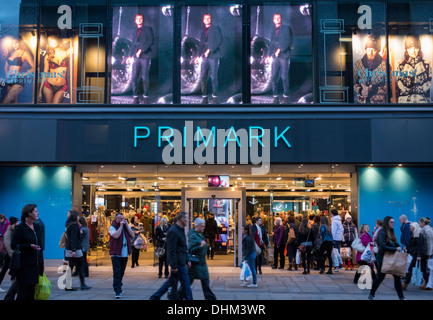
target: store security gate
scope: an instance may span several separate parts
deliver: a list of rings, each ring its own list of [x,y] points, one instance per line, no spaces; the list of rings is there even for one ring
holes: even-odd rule
[[[215,250],[215,254],[225,254],[234,253],[234,267],[240,266],[242,261],[242,229],[246,216],[246,193],[245,188],[238,187],[234,188],[210,187],[199,187],[189,188],[182,188],[182,210],[189,214],[189,222],[186,232],[193,227],[193,223],[196,217],[202,217],[205,221],[211,212],[213,212],[218,226],[218,236],[216,240]]]

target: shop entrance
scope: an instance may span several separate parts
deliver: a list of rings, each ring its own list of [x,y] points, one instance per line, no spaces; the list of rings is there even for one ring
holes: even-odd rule
[[[242,228],[246,215],[246,195],[245,188],[222,188],[203,187],[199,188],[182,188],[182,210],[189,214],[189,221],[188,230],[194,227],[193,223],[198,216],[205,220],[209,218],[211,212],[214,213],[214,218],[217,223],[217,233],[215,237],[214,254],[218,256],[225,256],[227,263],[232,263],[236,267],[240,265],[242,261]]]

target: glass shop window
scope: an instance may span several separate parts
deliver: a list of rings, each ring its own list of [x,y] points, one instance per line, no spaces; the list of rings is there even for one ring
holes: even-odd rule
[[[106,73],[105,75],[106,56],[105,39],[106,1],[99,0],[95,1],[79,1],[69,2],[65,5],[53,0],[40,0],[41,8],[38,65],[38,79],[37,98],[39,103],[54,104],[75,104],[104,103]]]
[[[13,104],[30,104],[34,102],[34,91],[37,78],[36,73],[37,25],[38,10],[37,3],[24,3],[20,0],[10,0],[2,3],[0,13],[0,105]]]
[[[313,74],[312,51],[312,4],[291,4],[286,2],[280,5],[264,5],[250,6],[250,31],[251,47],[249,60],[251,72],[250,78],[251,88],[251,104],[308,104],[313,103]]]
[[[181,70],[181,104],[210,104],[214,103],[223,104],[242,104],[242,6],[237,4],[232,5],[208,6],[181,6],[181,54],[180,58]]]
[[[318,1],[318,19],[316,49],[319,87],[318,94],[318,102],[325,104],[351,103],[358,104],[383,104],[389,102],[389,75],[390,71],[386,40],[385,12],[386,8],[385,1]]]
[[[112,42],[109,67],[111,71],[110,79],[110,100],[112,104],[168,104],[173,103],[173,29],[174,5],[169,3],[162,5],[154,5],[149,1],[141,1],[142,5],[136,1],[128,2],[115,0],[111,2],[110,11],[112,18],[112,23],[110,27]]]
[[[429,103],[432,101],[432,92],[431,88],[432,80],[432,61],[433,57],[432,48],[433,22],[433,1],[407,1],[403,2],[393,0],[388,2],[390,63],[392,70],[391,85],[392,91],[391,102],[400,104]]]

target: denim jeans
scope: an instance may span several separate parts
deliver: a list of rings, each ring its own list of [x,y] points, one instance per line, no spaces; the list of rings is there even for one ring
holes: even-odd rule
[[[113,288],[116,295],[122,293],[122,287],[123,283],[122,282],[125,270],[127,265],[128,257],[124,257],[126,258],[111,256],[113,271]]]

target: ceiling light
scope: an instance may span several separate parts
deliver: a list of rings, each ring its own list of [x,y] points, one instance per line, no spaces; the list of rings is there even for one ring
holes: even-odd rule
[[[201,177],[196,178],[199,180],[203,180],[203,178]]]
[[[321,180],[323,179],[319,176],[320,177],[315,178],[315,180]]]
[[[123,177],[121,177],[119,176],[118,179],[125,180],[127,179]]]
[[[240,177],[238,177],[237,180],[242,180],[242,178]]]
[[[281,180],[281,177],[277,177],[276,180]]]
[[[157,179],[162,180],[166,179],[163,177],[157,177]]]
[[[296,189],[291,189],[291,191],[296,191]]]

